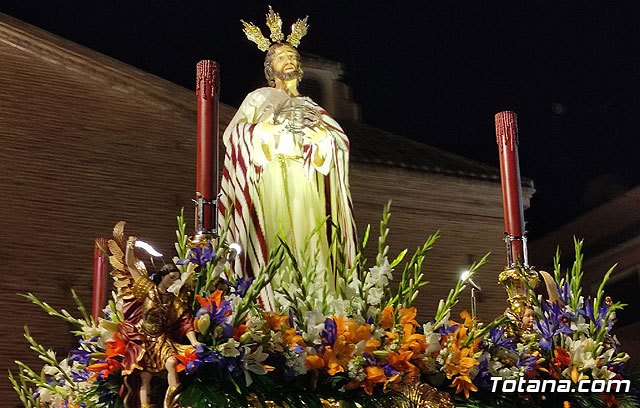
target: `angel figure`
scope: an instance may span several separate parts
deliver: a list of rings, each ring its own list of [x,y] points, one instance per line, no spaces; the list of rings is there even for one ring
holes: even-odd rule
[[[176,368],[178,363],[177,355],[183,355],[189,347],[185,340],[192,346],[199,345],[193,326],[193,319],[187,306],[189,288],[181,279],[181,273],[173,263],[165,265],[153,276],[149,278],[145,264],[135,256],[136,238],[131,236],[124,242],[124,222],[119,222],[114,229],[114,239],[109,241],[110,261],[113,267],[114,286],[118,289],[118,299],[123,301],[124,321],[119,324],[119,335],[126,345],[124,355],[122,375],[126,377],[125,382],[129,391],[123,396],[126,406],[134,405],[137,396],[142,408],[151,407],[151,381],[153,376],[166,371],[168,386],[164,401],[164,408],[176,406],[180,381]],[[131,385],[135,375],[139,376],[140,385],[137,395]]]

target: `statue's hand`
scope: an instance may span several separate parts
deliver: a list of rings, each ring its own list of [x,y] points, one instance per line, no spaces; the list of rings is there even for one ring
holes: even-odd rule
[[[306,127],[302,130],[305,137],[305,141],[308,143],[316,143],[322,141],[328,137],[328,133],[324,127],[314,127],[310,128]]]
[[[126,247],[129,248],[133,249],[135,246],[136,240],[137,242],[137,237],[133,236],[129,236],[129,237],[127,241]]]

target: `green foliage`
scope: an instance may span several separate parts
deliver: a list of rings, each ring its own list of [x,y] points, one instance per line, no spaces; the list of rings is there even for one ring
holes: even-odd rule
[[[181,405],[193,408],[217,408],[248,407],[248,400],[241,394],[229,388],[227,383],[221,377],[214,381],[204,381],[200,375],[194,378],[189,382],[184,384],[183,390],[181,391],[180,400]]]
[[[127,408],[124,403],[119,394],[120,387],[124,379],[118,374],[110,377],[108,381],[99,380],[94,387],[89,388],[82,396],[82,401],[96,401],[95,405],[88,403],[87,407],[104,408]]]
[[[234,321],[234,327],[244,320],[251,309],[257,306],[259,302],[257,300],[261,290],[269,284],[284,262],[284,254],[286,246],[283,241],[270,251],[268,263],[260,273],[257,279],[250,286],[242,300],[238,306]]]
[[[423,279],[422,266],[427,254],[432,248],[439,237],[439,231],[434,234],[429,236],[422,246],[417,249],[410,261],[405,264],[400,282],[395,296],[391,297],[387,302],[387,306],[395,305],[399,308],[405,308],[410,307],[417,296],[421,287],[429,283]],[[391,265],[399,263],[406,253],[405,249]]]
[[[393,404],[409,403],[402,394],[392,391],[384,392],[376,389],[371,397],[360,391],[345,393],[336,391],[332,388],[325,389],[319,384],[320,389],[311,389],[300,382],[290,381],[285,381],[269,375],[256,377],[250,389],[247,389],[242,381],[231,383],[229,380],[211,373],[210,381],[205,382],[198,378],[187,379],[183,385],[180,402],[184,406],[195,408],[246,408],[250,401],[257,401],[264,405],[266,401],[270,401],[282,408],[323,408],[322,399],[332,399],[339,400],[342,408],[369,408],[389,406],[406,406]]]
[[[382,218],[380,222],[380,234],[378,240],[378,253],[376,257],[376,265],[379,266],[381,265],[385,257],[388,255],[389,247],[387,243],[389,231],[388,225],[389,223],[391,212],[390,214],[391,200],[386,203],[383,209],[383,213]]]
[[[45,302],[40,301],[36,296],[31,293],[23,294],[18,295],[27,299],[44,310],[48,315],[60,318],[65,321],[79,328],[81,330],[75,330],[71,332],[76,335],[82,335],[83,333],[82,328],[93,324],[91,319],[88,315],[86,309],[78,297],[74,290],[71,290],[72,296],[78,309],[83,317],[80,319],[73,317],[65,308],[58,311]]]
[[[583,263],[584,256],[582,251],[584,240],[578,239],[574,237],[574,243],[575,259],[570,270],[568,270],[563,274],[561,269],[560,258],[561,253],[558,247],[554,260],[554,277],[560,288],[567,282],[569,286],[569,294],[568,305],[573,311],[577,311],[583,307],[582,302],[591,302],[595,320],[601,320],[605,322],[599,330],[593,322],[590,322],[589,332],[591,337],[597,342],[602,342],[607,332],[607,323],[613,319],[616,311],[623,309],[627,305],[617,301],[611,304],[605,313],[601,314],[600,308],[603,304],[605,295],[604,287],[618,264],[615,264],[606,272],[599,285],[597,293],[595,298],[583,298],[582,293]]]
[[[180,216],[177,216],[177,223],[178,227],[176,231],[176,241],[175,246],[177,257],[180,259],[186,259],[188,250],[188,237],[186,233],[186,223],[184,217],[184,208],[181,208]],[[178,265],[179,270],[182,272],[186,272],[186,265]]]
[[[37,404],[33,396],[33,388],[28,384],[31,384],[30,377],[27,370],[26,374],[22,368],[18,374],[18,378],[15,378],[11,371],[8,372],[8,376],[13,388],[18,395],[21,402],[25,408],[36,408]],[[24,365],[19,362],[15,362],[20,366]]]

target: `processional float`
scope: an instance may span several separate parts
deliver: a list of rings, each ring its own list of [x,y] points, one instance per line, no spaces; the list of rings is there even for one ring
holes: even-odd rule
[[[173,285],[161,287],[175,294],[163,293],[148,279],[137,279],[128,293],[121,288],[129,284],[126,269],[145,270],[127,244],[139,241],[124,238],[123,223],[116,224],[113,240],[96,239],[94,255],[94,281],[91,318],[71,319],[66,312],[57,314],[78,325],[84,335],[80,347],[59,363],[26,332],[26,337],[47,364],[41,376],[23,364],[19,379],[10,378],[24,405],[30,407],[89,406],[146,408],[147,388],[129,380],[129,374],[144,371],[144,359],[126,360],[133,354],[168,353],[164,344],[166,331],[153,329],[176,310],[184,311],[190,345],[171,343],[174,354],[153,357],[167,363],[167,390],[154,398],[168,408],[183,407],[355,407],[376,406],[441,408],[462,407],[520,406],[521,400],[508,393],[486,393],[489,377],[522,378],[532,375],[577,382],[581,378],[600,379],[618,377],[629,355],[620,351],[609,330],[621,305],[599,295],[594,299],[580,297],[580,265],[565,274],[555,270],[554,278],[541,271],[548,288],[556,291],[548,300],[540,300],[534,293],[539,274],[529,264],[521,194],[516,113],[503,111],[495,115],[496,137],[499,150],[505,230],[506,264],[498,279],[508,296],[506,315],[488,323],[477,320],[472,300],[472,314],[461,314],[463,322],[450,315],[463,289],[470,283],[476,264],[439,304],[434,319],[420,326],[416,320],[416,308],[411,305],[423,283],[422,262],[438,235],[432,235],[406,264],[395,296],[389,288],[392,270],[401,263],[406,251],[390,262],[386,255],[387,209],[381,222],[380,249],[375,266],[367,270],[359,254],[354,269],[342,268],[343,292],[333,303],[350,306],[349,312],[324,314],[312,307],[303,314],[291,309],[300,306],[295,292],[285,292],[292,305],[287,313],[261,309],[258,292],[265,286],[268,272],[252,283],[251,279],[219,279],[220,272],[239,250],[221,246],[225,238],[218,228],[218,141],[220,75],[218,63],[205,59],[196,66],[197,134],[194,235],[178,234],[180,277],[174,269]],[[149,339],[128,322],[126,302],[147,291],[158,307],[144,311],[161,312],[144,319]],[[280,17],[270,8],[267,18],[273,41],[266,40],[255,25],[245,23],[245,33],[264,50],[283,40]],[[549,401],[567,406],[569,398],[528,388],[524,400],[544,406]],[[110,301],[103,316],[106,295],[107,247],[119,302]],[[571,400],[613,404],[624,396],[607,391],[592,400],[579,396]],[[295,45],[306,31],[306,19],[294,23]],[[265,269],[272,272],[284,264],[282,250],[276,263],[270,261]],[[190,383],[183,388],[168,379],[180,373]],[[55,316],[53,309],[31,295],[27,297]],[[194,279],[201,290],[183,291]],[[586,366],[585,348],[592,354]],[[296,268],[286,272],[302,276]],[[181,218],[178,232],[186,229]],[[139,400],[127,398],[139,392]],[[274,370],[276,379],[265,375]],[[481,392],[485,400],[473,398]],[[305,291],[304,284],[293,289]]]

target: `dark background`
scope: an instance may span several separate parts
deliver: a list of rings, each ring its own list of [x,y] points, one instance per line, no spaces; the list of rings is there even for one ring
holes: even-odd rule
[[[526,215],[531,239],[640,183],[640,165],[636,159],[640,129],[640,59],[639,34],[640,2],[633,0],[615,2],[507,1],[404,1],[270,1],[282,17],[286,26],[308,13],[310,29],[299,50],[344,63],[346,74],[344,81],[353,87],[354,98],[362,107],[364,122],[497,167],[498,160],[492,116],[500,110],[515,110],[519,116],[521,174],[534,180],[537,192]],[[222,68],[222,101],[237,107],[246,93],[262,83],[262,53],[242,35],[240,18],[263,26],[268,3],[263,1],[70,1],[1,0],[0,11],[186,87],[194,88],[196,62],[201,59],[219,60]]]

